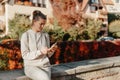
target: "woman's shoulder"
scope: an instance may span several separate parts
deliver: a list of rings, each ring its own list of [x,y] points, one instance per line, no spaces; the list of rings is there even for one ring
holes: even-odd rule
[[[46,32],[42,32],[42,34],[44,34],[46,36],[50,35]]]
[[[46,32],[41,32],[44,34],[49,34]]]
[[[32,33],[34,32],[30,29],[25,32],[23,34],[27,35]]]
[[[25,31],[22,35],[24,37],[26,37],[30,32],[30,30]]]

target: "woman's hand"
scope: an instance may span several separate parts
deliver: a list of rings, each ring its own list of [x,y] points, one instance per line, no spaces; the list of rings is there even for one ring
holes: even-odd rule
[[[53,45],[48,49],[48,53],[51,52],[55,52],[58,47],[57,45]]]
[[[48,55],[47,54],[55,52],[58,47],[56,44],[53,44],[50,48],[44,47],[41,49],[41,53],[44,55]]]
[[[41,49],[41,53],[44,55],[46,55],[48,52],[48,48],[46,47],[44,47]]]

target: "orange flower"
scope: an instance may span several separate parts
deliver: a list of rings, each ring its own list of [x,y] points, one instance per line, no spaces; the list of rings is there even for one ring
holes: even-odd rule
[[[16,62],[12,60],[9,60],[8,65],[9,63],[9,68],[10,70],[15,69],[16,66]]]

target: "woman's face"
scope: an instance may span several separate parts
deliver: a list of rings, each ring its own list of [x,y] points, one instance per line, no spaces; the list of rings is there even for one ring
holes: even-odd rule
[[[41,18],[39,20],[35,21],[33,25],[33,29],[37,32],[43,31],[42,30],[46,22],[46,20]]]

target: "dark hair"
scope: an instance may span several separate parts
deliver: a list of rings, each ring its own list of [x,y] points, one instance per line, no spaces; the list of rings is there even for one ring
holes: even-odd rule
[[[37,10],[36,10],[34,11],[33,12],[33,20],[35,20],[35,21],[39,20],[39,18],[45,19],[46,21],[46,15],[44,15],[41,11]]]

